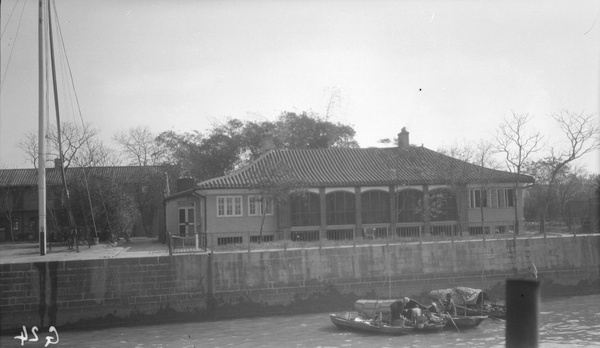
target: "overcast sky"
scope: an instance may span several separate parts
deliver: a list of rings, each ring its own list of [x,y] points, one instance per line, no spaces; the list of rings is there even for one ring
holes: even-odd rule
[[[533,114],[532,130],[542,131],[554,145],[562,140],[549,115],[562,109],[598,115],[600,94],[600,1],[272,1],[128,0],[56,0],[56,7],[83,119],[101,129],[103,138],[108,144],[114,132],[147,124],[154,132],[204,130],[229,117],[251,120],[272,120],[283,111],[313,111],[324,115],[331,96],[336,96],[330,119],[354,126],[361,147],[377,146],[380,138],[394,137],[406,126],[413,143],[433,149],[493,136],[500,120],[512,112]],[[37,0],[3,0],[2,5],[0,168],[31,167],[23,152],[15,146],[25,133],[37,131]],[[80,121],[71,93],[64,91],[64,121]],[[590,171],[600,172],[599,151],[584,160]],[[69,76],[62,72],[58,77],[65,81]]]

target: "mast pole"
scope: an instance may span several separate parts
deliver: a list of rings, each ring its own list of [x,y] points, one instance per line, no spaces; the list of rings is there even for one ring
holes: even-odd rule
[[[39,230],[40,256],[46,255],[46,179],[45,166],[46,140],[45,136],[46,132],[45,116],[46,112],[45,107],[45,84],[44,35],[44,7],[43,0],[39,0],[38,50],[39,76],[39,109],[38,152],[38,192]]]
[[[50,58],[52,77],[54,102],[57,126],[57,140],[60,159],[60,166],[64,192],[66,199],[67,210],[69,221],[70,233],[73,233],[76,229],[76,223],[72,211],[70,197],[67,185],[64,163],[64,154],[62,148],[62,144],[59,107],[58,90],[56,72],[54,50],[52,25],[51,6],[51,0],[47,0],[48,6],[48,26],[50,53]],[[77,239],[74,243],[78,250]]]

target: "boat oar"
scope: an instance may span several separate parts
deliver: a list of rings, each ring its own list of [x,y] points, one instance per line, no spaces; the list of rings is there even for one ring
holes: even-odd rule
[[[451,314],[449,312],[448,314],[450,319],[453,324],[457,330],[457,332],[461,332],[460,331],[458,327],[454,321]],[[446,308],[445,307],[444,305],[440,299],[438,299],[438,300],[442,306],[442,307]]]
[[[502,321],[507,321],[504,319],[499,317],[488,315],[489,318],[490,316],[490,318]]]

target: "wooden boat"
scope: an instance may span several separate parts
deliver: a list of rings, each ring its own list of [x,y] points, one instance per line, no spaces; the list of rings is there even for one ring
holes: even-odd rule
[[[356,312],[345,312],[343,313],[330,314],[330,318],[333,324],[339,328],[345,330],[357,331],[391,335],[405,335],[419,333],[424,333],[441,332],[446,322],[444,321],[437,323],[427,322],[422,328],[406,325],[408,322],[402,321],[397,324],[391,325],[385,322],[375,319],[367,319],[358,313]]]
[[[354,304],[354,308],[359,314],[365,318],[374,318],[380,312],[383,321],[389,322],[391,315],[391,310],[390,308],[391,304],[397,301],[397,299],[385,300],[377,300],[359,299]],[[476,327],[484,320],[489,317],[486,315],[480,315],[480,313],[469,313],[465,315],[459,315],[452,317],[456,325],[453,324],[451,320],[447,320],[445,329],[450,330],[456,330],[456,326],[460,330],[468,329]],[[426,307],[414,300],[411,299],[407,307],[410,308],[417,307],[426,310]]]
[[[493,319],[506,320],[506,307],[502,305],[494,304],[484,304],[482,308],[480,305],[474,306],[464,306],[456,305],[458,313],[464,313],[468,316],[484,315],[488,317]]]
[[[487,316],[493,319],[501,319],[505,320],[506,316],[506,307],[490,300],[489,295],[482,290],[464,287],[456,287],[454,288],[435,290],[430,292],[429,296],[432,300],[441,301],[446,299],[447,294],[450,294],[457,308],[457,314],[468,316]]]
[[[452,316],[452,320],[448,320],[444,328],[446,330],[462,330],[474,328],[478,326],[481,322],[488,318],[488,316],[483,315],[468,315],[466,316]]]

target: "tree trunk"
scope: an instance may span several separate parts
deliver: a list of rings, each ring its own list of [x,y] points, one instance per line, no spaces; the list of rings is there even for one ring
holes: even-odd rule
[[[519,223],[518,212],[517,199],[516,188],[515,190],[515,199],[514,206],[515,220],[514,231],[515,235],[518,235],[519,233]]]

